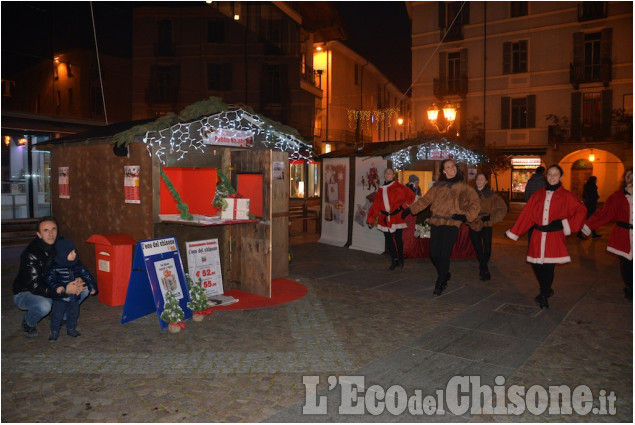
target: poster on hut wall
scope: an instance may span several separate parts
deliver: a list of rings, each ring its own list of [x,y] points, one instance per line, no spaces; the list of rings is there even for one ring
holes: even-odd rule
[[[58,170],[59,175],[58,179],[59,193],[59,198],[66,199],[70,199],[69,173],[69,167],[59,167]]]
[[[321,237],[319,242],[337,246],[344,246],[348,238],[348,230],[349,160],[348,158],[325,158],[323,164],[324,176],[323,180],[322,227]]]
[[[140,204],[140,195],[139,178],[140,166],[124,166],[124,191],[125,203]]]
[[[188,273],[192,281],[198,281],[200,278],[205,291],[207,298],[217,295],[222,295],[224,291],[223,287],[221,266],[219,252],[219,246],[218,239],[210,239],[208,240],[186,242],[187,257],[188,265]]]
[[[387,161],[379,157],[358,157],[355,163],[354,204],[355,210],[353,214],[352,235],[352,242],[350,248],[378,254],[384,253],[385,247],[384,234],[375,227],[371,229],[366,224],[368,213],[381,182],[384,172],[387,167]]]

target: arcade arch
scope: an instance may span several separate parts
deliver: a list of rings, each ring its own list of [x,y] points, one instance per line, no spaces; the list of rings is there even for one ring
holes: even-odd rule
[[[573,152],[565,156],[558,164],[564,170],[564,175],[561,180],[564,187],[569,190],[577,196],[581,197],[584,184],[591,175],[597,176],[598,192],[600,196],[600,202],[604,202],[614,191],[618,189],[625,169],[623,162],[615,155],[605,150],[588,148]],[[593,161],[590,161],[590,155],[594,155]]]

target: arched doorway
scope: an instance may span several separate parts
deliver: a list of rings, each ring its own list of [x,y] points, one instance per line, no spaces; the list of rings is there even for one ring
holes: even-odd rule
[[[558,164],[562,167],[564,174],[561,180],[563,186],[577,196],[581,197],[583,186],[586,181],[592,174],[598,178],[597,184],[600,197],[599,203],[604,202],[613,192],[619,188],[625,167],[621,160],[612,153],[602,149],[594,148],[586,148],[571,153],[562,158]],[[594,161],[589,161],[592,154]]]
[[[581,197],[583,191],[583,187],[585,183],[593,174],[593,163],[586,159],[578,159],[572,164],[571,171],[571,180],[570,191],[574,194]]]

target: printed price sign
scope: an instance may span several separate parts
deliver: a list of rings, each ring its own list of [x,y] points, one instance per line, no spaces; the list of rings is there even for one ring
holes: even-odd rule
[[[189,276],[194,281],[201,279],[207,297],[224,294],[220,261],[218,239],[210,239],[210,240],[186,242],[188,269]]]

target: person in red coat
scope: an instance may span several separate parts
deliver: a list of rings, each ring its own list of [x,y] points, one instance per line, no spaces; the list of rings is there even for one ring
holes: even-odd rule
[[[607,251],[611,252],[619,256],[621,264],[621,273],[625,286],[624,290],[625,294],[625,298],[632,301],[633,271],[633,255],[632,251],[633,235],[633,226],[632,222],[633,214],[632,204],[633,182],[633,170],[630,168],[625,171],[622,183],[622,187],[611,195],[607,200],[602,209],[595,212],[586,222],[581,231],[587,236],[591,235],[594,230],[603,225],[611,221],[615,221],[616,223],[609,236],[607,247]]]
[[[528,247],[527,261],[531,263],[540,285],[540,293],[535,299],[541,309],[548,309],[548,297],[553,295],[552,285],[554,278],[555,265],[570,262],[571,260],[566,248],[565,237],[580,230],[586,217],[586,208],[575,195],[563,188],[560,181],[564,171],[557,165],[551,165],[547,171],[547,185],[534,193],[529,199],[514,225],[506,234],[511,240],[516,240],[533,227]]]
[[[400,216],[401,211],[414,201],[415,195],[413,191],[394,179],[394,170],[388,167],[384,173],[385,183],[379,187],[368,213],[367,222],[368,226],[372,228],[378,216],[377,228],[384,233],[387,246],[392,259],[390,270],[394,270],[397,266],[404,267],[402,229],[407,228],[406,220]]]

